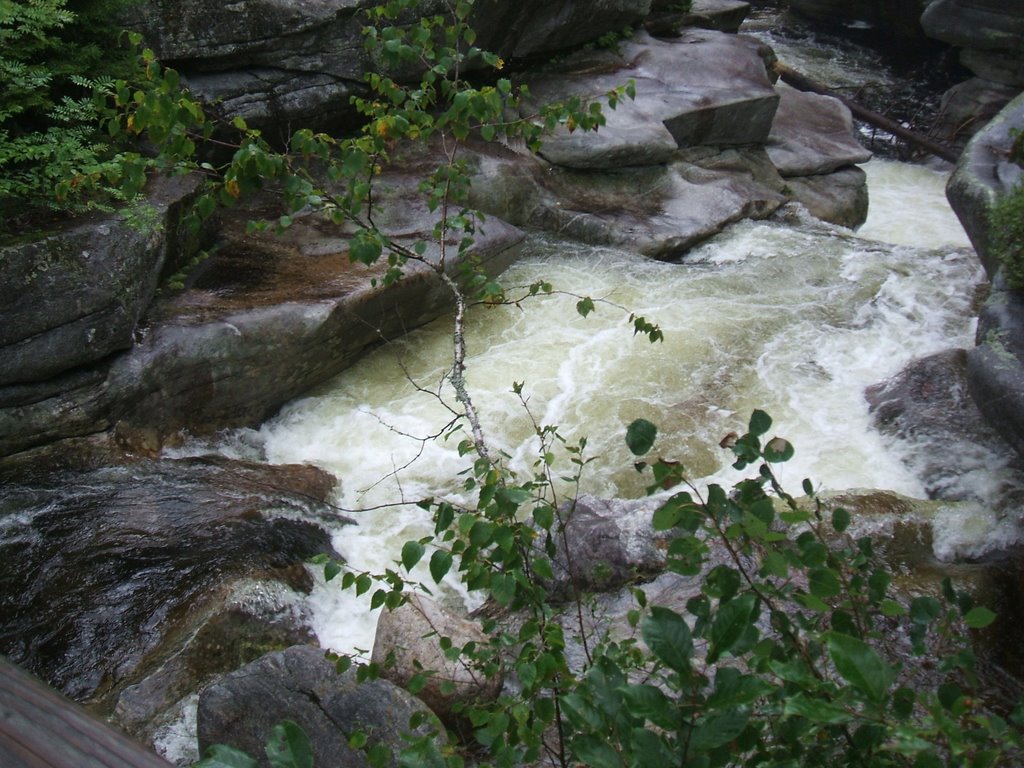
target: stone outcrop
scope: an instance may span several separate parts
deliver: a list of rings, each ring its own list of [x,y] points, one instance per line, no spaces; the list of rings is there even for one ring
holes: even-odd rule
[[[195,177],[177,177],[155,181],[145,202],[128,211],[97,221],[86,221],[36,240],[0,246],[0,301],[5,317],[0,332],[0,387],[45,380],[75,368],[95,363],[132,346],[141,316],[149,306],[165,268],[178,264],[186,250],[182,219],[199,184]]]
[[[644,23],[645,29],[653,35],[671,37],[679,34],[682,29],[692,27],[735,33],[739,31],[740,27],[750,11],[750,3],[739,0],[693,0],[687,10],[679,10],[680,3],[675,0],[652,0],[651,11]]]
[[[1024,3],[1019,0],[936,0],[927,6],[921,18],[922,25],[929,36],[959,48],[963,64],[983,79],[1024,88],[1024,58],[1020,55],[1024,47]]]
[[[891,379],[869,387],[864,393],[874,422],[880,431],[896,439],[905,448],[902,452],[915,475],[921,479],[929,498],[948,500],[992,499],[993,482],[999,484],[999,509],[1018,505],[1024,492],[1019,478],[1024,462],[985,420],[970,394],[967,379],[967,350],[953,349],[917,360]],[[941,445],[942,451],[932,450]]]
[[[552,601],[571,600],[588,593],[613,591],[632,583],[650,578],[665,569],[667,536],[654,531],[651,526],[652,503],[646,499],[634,501],[600,499],[592,496],[581,496],[571,510],[562,510],[562,524],[555,524],[550,533],[557,551],[553,561],[554,582],[549,585]]]
[[[194,92],[212,101],[219,100],[226,117],[242,116],[273,138],[281,138],[291,127],[308,126],[324,129],[354,124],[356,114],[349,105],[349,95],[363,92],[365,74],[382,68],[364,50],[365,11],[376,4],[373,0],[266,0],[228,4],[201,0],[147,0],[129,5],[123,13],[126,25],[141,33],[159,58],[179,69]],[[584,4],[563,0],[529,0],[515,4],[488,0],[477,3],[471,23],[477,33],[476,45],[502,55],[507,61],[558,52],[641,23],[650,10],[650,0],[598,0]],[[451,13],[447,3],[435,0],[422,9],[421,13]]]
[[[780,96],[766,75],[765,64],[773,55],[756,41],[708,30],[691,30],[670,41],[657,41],[641,34],[615,51],[586,51],[559,63],[559,74],[543,72],[528,82],[537,100],[557,99],[574,92],[600,94],[632,78],[636,88],[636,100],[623,99],[597,134],[562,131],[545,141],[540,154],[547,164],[514,152],[477,155],[472,203],[485,212],[521,226],[538,227],[590,243],[620,245],[656,258],[671,259],[740,218],[768,216],[792,197],[809,205],[816,216],[852,227],[862,223],[866,214],[866,190],[862,174],[850,165],[870,157],[854,140],[849,112],[837,101],[827,97],[782,96],[786,107],[780,124]],[[801,177],[801,184],[788,186],[784,176]]]
[[[1024,86],[1024,3],[1019,0],[936,0],[928,5],[921,17],[922,27],[928,36],[959,49],[961,63],[977,76],[955,86],[946,93],[936,134],[949,140],[963,142],[977,131],[1017,94]]]
[[[0,651],[79,701],[115,698],[119,691],[149,674],[209,618],[224,610],[229,591],[243,579],[277,581],[307,591],[312,583],[302,564],[317,553],[333,554],[326,531],[313,523],[276,516],[271,511],[292,508],[312,515],[334,513],[320,502],[335,484],[331,477],[313,467],[271,467],[219,459],[143,461],[123,466],[24,477],[4,483],[4,535],[0,546]],[[172,694],[181,679],[165,681]]]
[[[452,301],[434,273],[420,265],[410,265],[405,278],[390,286],[373,286],[370,279],[382,277],[386,264],[369,267],[348,262],[345,234],[313,217],[301,220],[285,235],[245,235],[246,219],[259,213],[249,208],[222,225],[223,248],[195,274],[193,286],[181,294],[165,294],[149,309],[148,324],[131,350],[96,365],[36,383],[0,388],[0,455],[23,451],[62,439],[100,433],[117,426],[119,439],[137,449],[157,450],[166,436],[184,428],[206,434],[225,427],[259,423],[287,401],[337,373],[370,348],[438,316]],[[429,234],[434,224],[424,202],[415,200],[418,177],[397,175],[389,185],[392,206],[381,200],[395,218],[380,223],[402,233],[406,242]],[[477,235],[477,243],[468,255],[495,272],[507,266],[522,235],[516,228],[495,220]],[[458,275],[459,264],[451,260],[450,271]]]
[[[489,677],[462,658],[453,660],[447,657],[441,645],[441,638],[447,638],[455,648],[462,648],[469,643],[484,644],[488,641],[478,623],[454,614],[424,595],[413,594],[408,602],[393,610],[383,612],[378,621],[371,661],[381,666],[381,676],[404,688],[408,686],[413,677],[424,672],[428,675],[426,683],[415,695],[443,720],[451,720],[455,703],[492,702],[501,691],[504,677],[500,672]],[[445,690],[448,684],[454,684],[454,691],[450,693]]]
[[[350,746],[349,738],[360,731],[368,735],[368,746],[382,745],[392,753],[391,766],[396,766],[398,752],[407,745],[402,733],[426,733],[428,724],[410,732],[410,717],[430,713],[423,704],[399,687],[384,679],[359,683],[354,669],[340,675],[321,649],[310,646],[296,646],[266,656],[222,678],[204,690],[200,697],[197,720],[200,749],[204,753],[212,744],[227,744],[254,756],[260,766],[269,765],[263,748],[274,726],[287,719],[298,724],[310,740],[314,764],[339,768],[368,768],[371,764],[364,752]]]
[[[980,313],[975,347],[968,352],[968,380],[971,393],[985,417],[1019,453],[1024,454],[1024,298],[1021,291],[1008,288],[1002,279],[992,251],[988,220],[989,212],[999,196],[1004,195],[1022,180],[1022,169],[1008,159],[1015,132],[1024,126],[1024,94],[1013,101],[968,144],[947,187],[947,195],[993,282],[991,293]]]

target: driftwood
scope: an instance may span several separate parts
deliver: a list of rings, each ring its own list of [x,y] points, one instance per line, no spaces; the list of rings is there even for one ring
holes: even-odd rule
[[[778,62],[774,64],[774,69],[785,83],[799,90],[817,93],[834,97],[843,102],[855,117],[903,139],[912,145],[945,160],[955,163],[959,157],[959,151],[931,139],[906,127],[899,123],[859,104],[853,100],[802,74],[784,64]]]
[[[4,768],[171,768],[170,764],[120,733],[76,704],[11,663],[5,657],[0,657],[0,765]]]

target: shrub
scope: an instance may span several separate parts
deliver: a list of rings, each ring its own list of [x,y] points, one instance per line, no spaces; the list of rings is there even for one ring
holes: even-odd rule
[[[121,147],[103,129],[103,118],[112,115],[107,96],[116,79],[133,76],[140,71],[135,52],[111,30],[110,19],[124,0],[32,0],[28,2],[0,1],[0,227],[13,232],[40,224],[55,212],[83,210],[121,196],[115,183]],[[65,185],[59,195],[58,184],[77,179]]]

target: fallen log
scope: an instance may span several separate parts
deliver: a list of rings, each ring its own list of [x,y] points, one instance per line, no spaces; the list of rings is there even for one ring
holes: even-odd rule
[[[859,104],[853,100],[802,74],[780,62],[776,62],[773,66],[775,71],[785,83],[797,89],[834,97],[844,103],[855,117],[890,133],[931,154],[953,163],[959,159],[959,151],[931,139],[906,127],[899,123]]]
[[[120,733],[0,655],[0,765],[4,768],[172,768],[170,764]]]

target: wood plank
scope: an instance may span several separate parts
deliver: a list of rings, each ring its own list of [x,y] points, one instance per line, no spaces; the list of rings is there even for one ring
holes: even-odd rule
[[[122,734],[72,701],[0,656],[0,765],[4,768],[170,768],[170,764]]]

